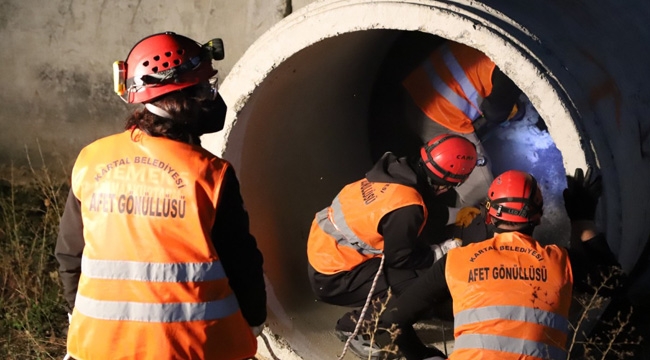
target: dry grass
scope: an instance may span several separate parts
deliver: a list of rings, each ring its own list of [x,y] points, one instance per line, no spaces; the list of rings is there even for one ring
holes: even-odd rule
[[[386,335],[390,338],[385,345],[381,349],[382,353],[380,358],[385,359],[394,358],[399,352],[398,346],[394,344],[400,331],[396,324],[392,324],[390,328],[385,328],[380,325],[380,317],[387,309],[387,304],[391,297],[391,292],[389,288],[388,294],[385,300],[377,299],[373,300],[372,308],[376,309],[373,313],[370,321],[363,330],[366,333],[370,334],[370,339],[371,343],[376,343],[376,334],[381,333]],[[372,360],[371,353],[367,360]]]
[[[395,359],[399,357],[398,347],[395,343],[397,337],[400,331],[396,324],[392,324],[389,328],[383,327],[380,321],[381,316],[388,308],[388,303],[392,295],[390,288],[386,297],[382,299],[378,298],[371,300],[368,308],[370,315],[367,320],[362,321],[359,330],[359,334],[368,338],[370,344],[377,344],[381,342],[382,346],[379,350],[375,350],[369,352],[366,360],[379,359],[384,360],[391,359]],[[341,354],[337,359],[342,359],[345,355],[348,349],[348,344],[346,343]],[[382,336],[382,341],[378,341],[377,336]]]
[[[621,289],[623,275],[619,268],[611,268],[600,274],[598,281],[589,281],[593,291],[587,293],[579,292],[574,295],[574,304],[577,304],[576,318],[571,325],[572,335],[569,342],[568,355],[567,359],[580,359],[599,360],[632,358],[641,345],[642,337],[633,325],[634,310],[631,305],[624,302],[616,302],[612,304],[612,296]]]
[[[56,261],[53,255],[59,220],[67,193],[67,181],[56,181],[44,165],[37,170],[30,162],[28,168],[22,169],[10,166],[0,170],[3,176],[0,180],[0,310],[0,359],[60,359],[65,353],[65,336],[64,332],[67,327],[67,316],[60,290]]]

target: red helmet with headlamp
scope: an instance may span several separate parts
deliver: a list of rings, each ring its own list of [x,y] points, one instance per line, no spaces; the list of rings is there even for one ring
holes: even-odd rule
[[[209,81],[216,75],[217,71],[212,66],[212,60],[221,60],[224,56],[222,39],[214,39],[207,43],[202,45],[191,39],[171,32],[166,32],[149,36],[141,40],[132,48],[125,61],[115,61],[114,66],[114,78],[115,92],[125,101],[129,103],[145,103],[165,94]]]

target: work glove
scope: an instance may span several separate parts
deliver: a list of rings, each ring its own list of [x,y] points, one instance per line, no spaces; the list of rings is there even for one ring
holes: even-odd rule
[[[595,216],[596,206],[602,191],[602,181],[600,175],[594,174],[590,166],[584,175],[582,168],[577,168],[573,176],[567,176],[567,187],[563,192],[566,211],[571,221],[589,220],[593,221]]]
[[[525,115],[526,111],[526,104],[520,99],[518,99],[512,109],[506,120],[507,121],[512,121],[514,122],[522,120]]]
[[[473,221],[477,216],[481,214],[481,210],[479,208],[471,206],[467,206],[469,207],[464,207],[459,210],[456,216],[455,225],[464,228],[468,227]]]
[[[505,127],[508,124],[506,120],[498,121],[489,120],[483,116],[473,121],[472,125],[473,125],[476,136],[480,139],[486,139],[490,136],[492,132],[501,127]]]
[[[258,326],[251,326],[250,328],[254,336],[254,337],[258,337],[261,334],[264,327],[264,324],[262,324]]]
[[[432,251],[435,256],[435,262],[441,258],[451,249],[462,246],[462,240],[458,238],[452,238],[454,239],[449,239],[440,244],[434,244],[430,246]]]

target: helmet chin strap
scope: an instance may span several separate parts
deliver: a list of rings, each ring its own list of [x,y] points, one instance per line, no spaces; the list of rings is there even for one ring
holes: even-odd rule
[[[163,109],[154,105],[150,103],[145,103],[144,105],[147,110],[153,114],[163,118],[172,119],[173,119],[172,115]]]

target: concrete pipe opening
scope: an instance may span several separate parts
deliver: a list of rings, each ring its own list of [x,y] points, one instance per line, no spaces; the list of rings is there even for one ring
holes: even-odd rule
[[[524,92],[531,118],[541,117],[549,132],[541,131],[531,123],[512,127],[508,136],[494,139],[488,149],[497,159],[495,173],[511,168],[530,171],[540,180],[545,197],[544,224],[537,236],[549,243],[566,243],[569,229],[561,198],[565,172],[600,161],[606,182],[616,183],[617,175],[612,167],[606,135],[575,120],[594,115],[586,111],[580,114],[576,106],[582,103],[579,86],[562,84],[557,74],[568,60],[550,52],[540,39],[554,36],[556,29],[547,29],[548,34],[532,33],[510,16],[522,16],[524,24],[531,15],[523,9],[508,16],[499,10],[471,1],[390,1],[349,0],[316,2],[284,19],[256,41],[238,62],[225,80],[220,90],[230,107],[224,131],[203,137],[204,147],[231,161],[237,170],[251,222],[251,228],[265,257],[270,313],[268,325],[295,358],[314,359],[333,359],[341,353],[342,345],[332,334],[336,318],[349,309],[316,302],[307,279],[306,240],[314,214],[329,204],[342,186],[363,176],[373,163],[373,144],[383,144],[367,130],[373,128],[373,107],[378,106],[376,97],[378,86],[388,75],[397,75],[402,67],[442,39],[450,39],[474,47],[489,56]],[[621,196],[615,192],[608,195],[610,217],[621,216]],[[551,18],[555,12],[541,8],[536,16]],[[607,234],[616,240],[621,238],[610,226]],[[647,235],[648,230],[637,224],[640,233]],[[595,154],[604,148],[605,159]]]

